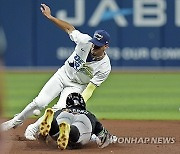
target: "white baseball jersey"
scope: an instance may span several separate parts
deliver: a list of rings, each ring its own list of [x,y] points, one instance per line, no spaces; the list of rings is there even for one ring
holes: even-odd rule
[[[106,53],[104,58],[98,61],[89,60],[88,56],[91,48],[92,47],[92,43],[88,41],[92,38],[88,34],[83,34],[77,30],[74,30],[70,35],[71,40],[73,40],[76,44],[75,50],[74,51],[70,57],[66,60],[64,65],[60,68],[58,70],[48,81],[44,86],[38,95],[21,113],[16,116],[16,118],[22,121],[27,117],[33,113],[34,109],[40,109],[44,108],[55,98],[60,95],[60,97],[55,108],[58,109],[65,108],[66,106],[66,100],[68,95],[73,92],[82,93],[82,92],[86,87],[89,82],[91,82],[97,86],[99,86],[108,76],[111,70],[111,67],[109,58]],[[34,127],[38,127],[39,123],[39,120],[34,123]]]
[[[91,38],[88,34],[83,34],[77,30],[75,30],[70,34],[70,38],[77,44],[74,51],[70,57],[66,60],[64,65],[60,68],[58,70],[49,80],[44,86],[38,95],[33,101],[37,104],[40,109],[47,106],[50,102],[60,94],[60,97],[57,103],[57,108],[64,108],[66,105],[66,100],[68,95],[73,92],[82,93],[83,91],[86,87],[89,82],[91,82],[97,86],[99,86],[108,76],[111,70],[111,67],[109,58],[106,53],[104,58],[98,61],[92,61],[88,59],[88,56],[93,43],[89,42]]]
[[[87,62],[88,55],[92,46],[92,43],[88,41],[92,38],[89,35],[85,34],[82,33],[77,30],[75,30],[69,35],[71,39],[71,40],[75,42],[76,44],[75,50],[74,51],[70,57],[65,61],[65,71],[67,76],[73,81],[80,84],[87,84],[90,82],[91,82],[97,86],[99,86],[108,76],[111,70],[110,60],[106,53],[104,58],[98,61],[91,61]]]

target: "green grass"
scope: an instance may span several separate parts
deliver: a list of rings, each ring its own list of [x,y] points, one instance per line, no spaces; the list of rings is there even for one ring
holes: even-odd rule
[[[96,114],[98,118],[113,119],[122,119],[155,120],[180,120],[180,114],[179,110],[180,104],[180,74],[176,73],[112,73],[107,80],[107,81],[102,84],[94,93],[92,98],[88,102],[87,106],[89,110]],[[36,96],[46,82],[53,74],[52,72],[48,73],[39,73],[6,73],[5,79],[6,83],[6,97],[4,107],[6,112],[4,112],[4,116],[10,117],[19,112]],[[50,104],[51,107],[57,99]]]

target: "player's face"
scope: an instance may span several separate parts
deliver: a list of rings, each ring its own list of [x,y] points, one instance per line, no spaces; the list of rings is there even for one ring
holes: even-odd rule
[[[99,56],[103,54],[105,49],[106,49],[105,45],[101,47],[97,46],[93,44],[91,50],[91,54],[94,56]]]

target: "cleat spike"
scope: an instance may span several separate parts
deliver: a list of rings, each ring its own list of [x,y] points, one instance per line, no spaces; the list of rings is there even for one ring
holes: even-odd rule
[[[47,136],[48,135],[51,128],[51,124],[53,120],[54,112],[52,109],[48,108],[48,110],[47,108],[43,116],[44,117],[41,123],[39,128],[41,136],[42,135],[43,136]]]
[[[62,150],[66,149],[67,145],[68,145],[69,137],[70,129],[70,125],[68,123],[64,122],[62,122],[59,126],[60,133],[59,134],[59,138],[58,136],[57,142],[58,148],[60,148]]]

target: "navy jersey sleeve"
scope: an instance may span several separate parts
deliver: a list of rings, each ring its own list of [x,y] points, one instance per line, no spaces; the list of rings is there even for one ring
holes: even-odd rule
[[[95,115],[88,111],[89,112],[87,116],[90,120],[92,125],[92,134],[95,134],[96,135],[100,133],[103,129],[103,124],[102,126],[101,122],[98,121]]]

